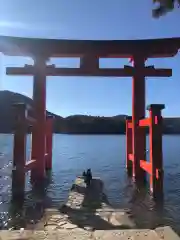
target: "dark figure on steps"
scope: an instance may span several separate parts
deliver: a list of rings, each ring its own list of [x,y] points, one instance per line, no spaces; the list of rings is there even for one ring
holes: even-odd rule
[[[85,179],[86,175],[86,172],[84,170],[82,175]]]
[[[91,183],[92,179],[92,174],[91,169],[88,169],[86,173],[85,171],[83,172],[84,182],[85,182],[87,187],[89,187]]]

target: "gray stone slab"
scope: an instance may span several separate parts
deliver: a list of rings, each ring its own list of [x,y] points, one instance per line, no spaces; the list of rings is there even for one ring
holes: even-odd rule
[[[91,232],[79,229],[69,230],[71,231],[63,229],[62,230],[58,230],[54,233],[50,233],[48,236],[50,240],[52,239],[52,238],[52,234],[56,234],[56,238],[53,239],[53,240],[55,239],[58,240],[58,239],[63,240],[75,240],[73,239],[80,240],[87,240],[92,239],[92,234]]]
[[[13,231],[4,230],[0,231],[0,239],[3,240],[38,240],[36,239],[41,240],[47,239],[46,236],[47,238],[47,233],[44,231],[31,231],[27,230],[21,231]]]
[[[95,240],[145,240],[143,239],[152,240],[162,240],[160,239],[169,240],[179,240],[179,238],[173,231],[170,227],[164,227],[162,228],[158,228],[154,230],[144,229],[138,230],[134,229],[128,230],[97,230],[93,232],[81,229],[57,229],[56,231],[52,230],[44,231],[31,231],[27,230],[21,231],[12,231],[4,230],[0,231],[0,239],[3,240],[59,240],[57,239],[66,240],[72,240],[76,239],[81,240],[86,240],[90,239]]]
[[[171,227],[167,226],[165,227],[160,227],[155,229],[156,232],[160,239],[169,240],[169,239],[172,240],[180,240],[180,237],[173,231]]]
[[[145,240],[143,239],[152,240],[159,240],[159,238],[156,233],[155,231],[151,230],[110,230],[106,231],[98,230],[93,233],[94,240],[95,239],[100,240]]]
[[[72,229],[79,228],[91,230],[106,230],[112,229],[115,227],[125,228],[125,229],[134,227],[134,223],[129,217],[125,209],[120,209],[116,210],[106,202],[102,202],[107,200],[103,191],[103,185],[101,180],[99,178],[98,180],[94,179],[93,182],[92,189],[90,188],[86,189],[83,179],[76,179],[75,183],[71,191],[70,191],[68,200],[66,205],[63,206],[59,212],[59,210],[49,209],[45,211],[45,215],[44,220],[46,230],[65,229],[65,228]]]
[[[110,217],[110,222],[114,225],[121,225],[125,227],[134,228],[135,226],[135,224],[126,213],[120,212],[113,212],[111,218]]]

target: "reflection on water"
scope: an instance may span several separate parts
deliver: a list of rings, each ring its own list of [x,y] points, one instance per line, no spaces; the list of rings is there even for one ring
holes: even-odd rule
[[[109,202],[115,207],[120,208],[130,208],[135,218],[136,224],[141,228],[153,228],[160,225],[171,225],[176,231],[180,232],[180,228],[179,224],[180,220],[180,166],[179,162],[180,150],[179,144],[180,136],[164,136],[163,141],[164,165],[165,174],[164,185],[164,202],[154,202],[147,188],[138,187],[127,177],[125,167],[125,136],[105,136],[93,135],[89,136],[83,135],[54,135],[53,160],[53,169],[44,185],[41,189],[33,188],[29,182],[29,174],[27,174],[26,181],[26,189],[25,200],[22,207],[11,203],[11,179],[12,157],[12,135],[0,135],[0,228],[9,228],[13,226],[20,227],[24,227],[29,223],[33,224],[39,220],[43,213],[43,209],[47,207],[59,207],[67,200],[68,192],[76,176],[82,173],[84,169],[91,167],[94,176],[101,177],[105,184],[105,192],[108,197]],[[28,139],[27,160],[30,155],[30,139]]]

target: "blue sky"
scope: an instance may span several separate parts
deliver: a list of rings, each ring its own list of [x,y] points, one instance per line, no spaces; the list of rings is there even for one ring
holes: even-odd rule
[[[78,0],[33,0],[29,1],[17,0],[0,0],[0,35],[7,35],[32,37],[49,38],[84,39],[132,39],[151,38],[174,37],[180,37],[180,30],[179,26],[180,18],[180,13],[178,9],[159,19],[153,19],[151,14],[152,4],[151,0]],[[47,109],[57,114],[64,116],[75,114],[82,114],[110,116],[120,114],[131,114],[131,78],[118,78],[52,77],[47,77]],[[164,116],[180,116],[180,57],[178,54],[175,58],[148,60],[147,65],[155,64],[156,67],[173,67],[173,77],[169,78],[148,78],[146,82],[146,103],[163,103],[167,106],[164,112]],[[26,63],[33,63],[32,59],[28,58],[12,57],[7,57],[0,55],[0,90],[10,90],[24,94],[30,97],[32,96],[32,77],[10,77],[5,75],[5,66],[21,66]],[[100,66],[121,67],[125,64],[128,64],[128,59],[106,60],[101,59]],[[78,64],[77,59],[71,60],[66,59],[62,60],[55,59],[51,59],[50,62],[62,66],[74,66]]]

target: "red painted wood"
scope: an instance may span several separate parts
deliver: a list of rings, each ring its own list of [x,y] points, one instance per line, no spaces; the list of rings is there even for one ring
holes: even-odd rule
[[[144,181],[145,179],[145,173],[142,168],[141,170],[140,164],[140,160],[145,158],[146,143],[146,139],[145,132],[143,128],[139,128],[139,120],[144,118],[145,116],[145,78],[143,74],[142,73],[144,70],[145,65],[144,60],[144,56],[139,55],[133,57],[133,65],[135,69],[136,73],[134,77],[133,76],[132,87],[132,152],[134,157],[133,166],[133,175],[136,179],[137,180]]]
[[[134,159],[133,154],[129,154],[128,156],[130,161],[134,161]]]
[[[142,127],[146,127],[150,125],[150,119],[148,118],[143,119],[139,120],[139,126]]]
[[[149,109],[151,121],[150,128],[150,141],[149,139],[150,145],[150,161],[152,165],[152,171],[150,179],[150,186],[154,196],[161,195],[162,195],[163,189],[163,160],[162,141],[162,121],[161,110],[165,107],[159,106],[161,105],[157,106],[154,105]]]
[[[37,163],[36,164],[36,168],[32,169],[31,175],[33,181],[37,181],[37,179],[43,179],[45,175],[45,142],[46,120],[46,58],[42,56],[40,57],[36,56],[34,66],[35,71],[33,87],[33,91],[34,111],[34,115],[36,119],[36,123],[34,123],[32,133],[32,159],[36,159]]]
[[[25,122],[26,116],[26,105],[24,104],[16,104],[15,107],[16,123],[14,135],[14,139],[13,160],[13,170],[14,168],[12,175],[12,199],[14,200],[18,200],[18,198],[24,199],[25,178],[25,175],[24,168],[26,160],[26,120]]]
[[[28,116],[27,119],[26,119],[29,124],[35,124],[36,123],[36,119],[32,117]]]
[[[132,129],[129,128],[129,123],[133,120],[129,119],[129,121],[127,118],[126,123],[126,167],[130,174],[131,172],[132,174],[132,162],[130,162],[130,155],[132,152]]]
[[[152,171],[152,164],[151,163],[146,161],[147,160],[140,160],[140,165],[142,169],[151,175]]]
[[[99,68],[96,62],[89,65],[87,65],[88,61],[87,59],[85,64],[84,64],[79,67],[81,68],[58,68],[54,67],[54,65],[50,66],[46,66],[46,76],[94,76],[111,77],[109,76],[118,77],[130,77],[134,75],[135,75],[135,69],[132,68],[134,67],[129,66],[122,68],[115,69],[107,68],[109,69],[103,68]],[[24,75],[31,76],[35,74],[35,71],[34,66],[30,65],[28,67],[27,65],[23,67],[7,67],[6,70],[6,74],[9,75]],[[152,68],[146,67],[142,70],[142,74],[145,76],[152,77],[168,77],[172,76],[172,70],[170,69],[156,69]],[[91,59],[89,61],[91,64]]]
[[[128,122],[128,128],[132,128],[132,122]]]
[[[53,169],[52,168],[52,155],[53,139],[53,122],[54,120],[52,116],[48,116],[50,117],[47,117],[46,122],[46,154],[45,161],[46,159],[46,164],[45,166],[47,170]]]
[[[129,58],[135,53],[141,54],[140,53],[144,52],[144,58],[151,57],[171,57],[177,54],[180,47],[180,38],[151,39],[131,40],[82,40],[48,39],[28,38],[16,37],[4,36],[0,36],[0,51],[7,55],[14,56],[12,55],[23,56],[32,56],[38,53],[46,53],[48,57],[81,57],[90,53],[96,56],[101,57],[114,57]]]
[[[36,167],[36,165],[37,161],[35,160],[31,160],[29,161],[25,164],[24,171],[27,172],[31,170]]]
[[[33,39],[12,37],[0,37],[1,42],[5,42],[7,44],[1,44],[0,51],[6,54],[28,55],[35,56],[35,62],[34,66],[26,66],[22,68],[7,68],[7,74],[12,75],[34,75],[33,99],[34,103],[35,120],[29,118],[28,121],[33,122],[32,145],[32,159],[36,159],[24,166],[25,157],[18,161],[21,152],[24,157],[24,133],[19,129],[15,135],[14,154],[15,163],[16,163],[15,170],[24,167],[26,171],[32,169],[32,177],[35,180],[44,178],[45,168],[52,168],[52,122],[46,120],[46,76],[103,76],[126,77],[133,76],[132,87],[132,121],[126,121],[126,165],[128,169],[132,168],[134,177],[138,180],[143,181],[147,171],[150,175],[150,182],[153,192],[157,192],[162,186],[163,173],[162,162],[162,119],[160,109],[154,106],[150,110],[150,118],[145,119],[145,76],[154,76],[163,77],[172,75],[172,69],[155,69],[154,66],[145,66],[145,62],[148,57],[162,57],[175,55],[180,47],[180,38],[169,39],[124,41],[90,41]],[[124,68],[114,69],[104,69],[99,68],[99,57],[115,57],[131,57],[134,66],[124,66]],[[55,68],[55,66],[46,66],[46,58],[51,56],[62,57],[80,57],[80,68]],[[144,126],[150,126],[150,163],[140,159],[145,159],[146,145],[146,138]],[[20,167],[16,167],[19,163]],[[37,52],[40,53],[38,57]]]

